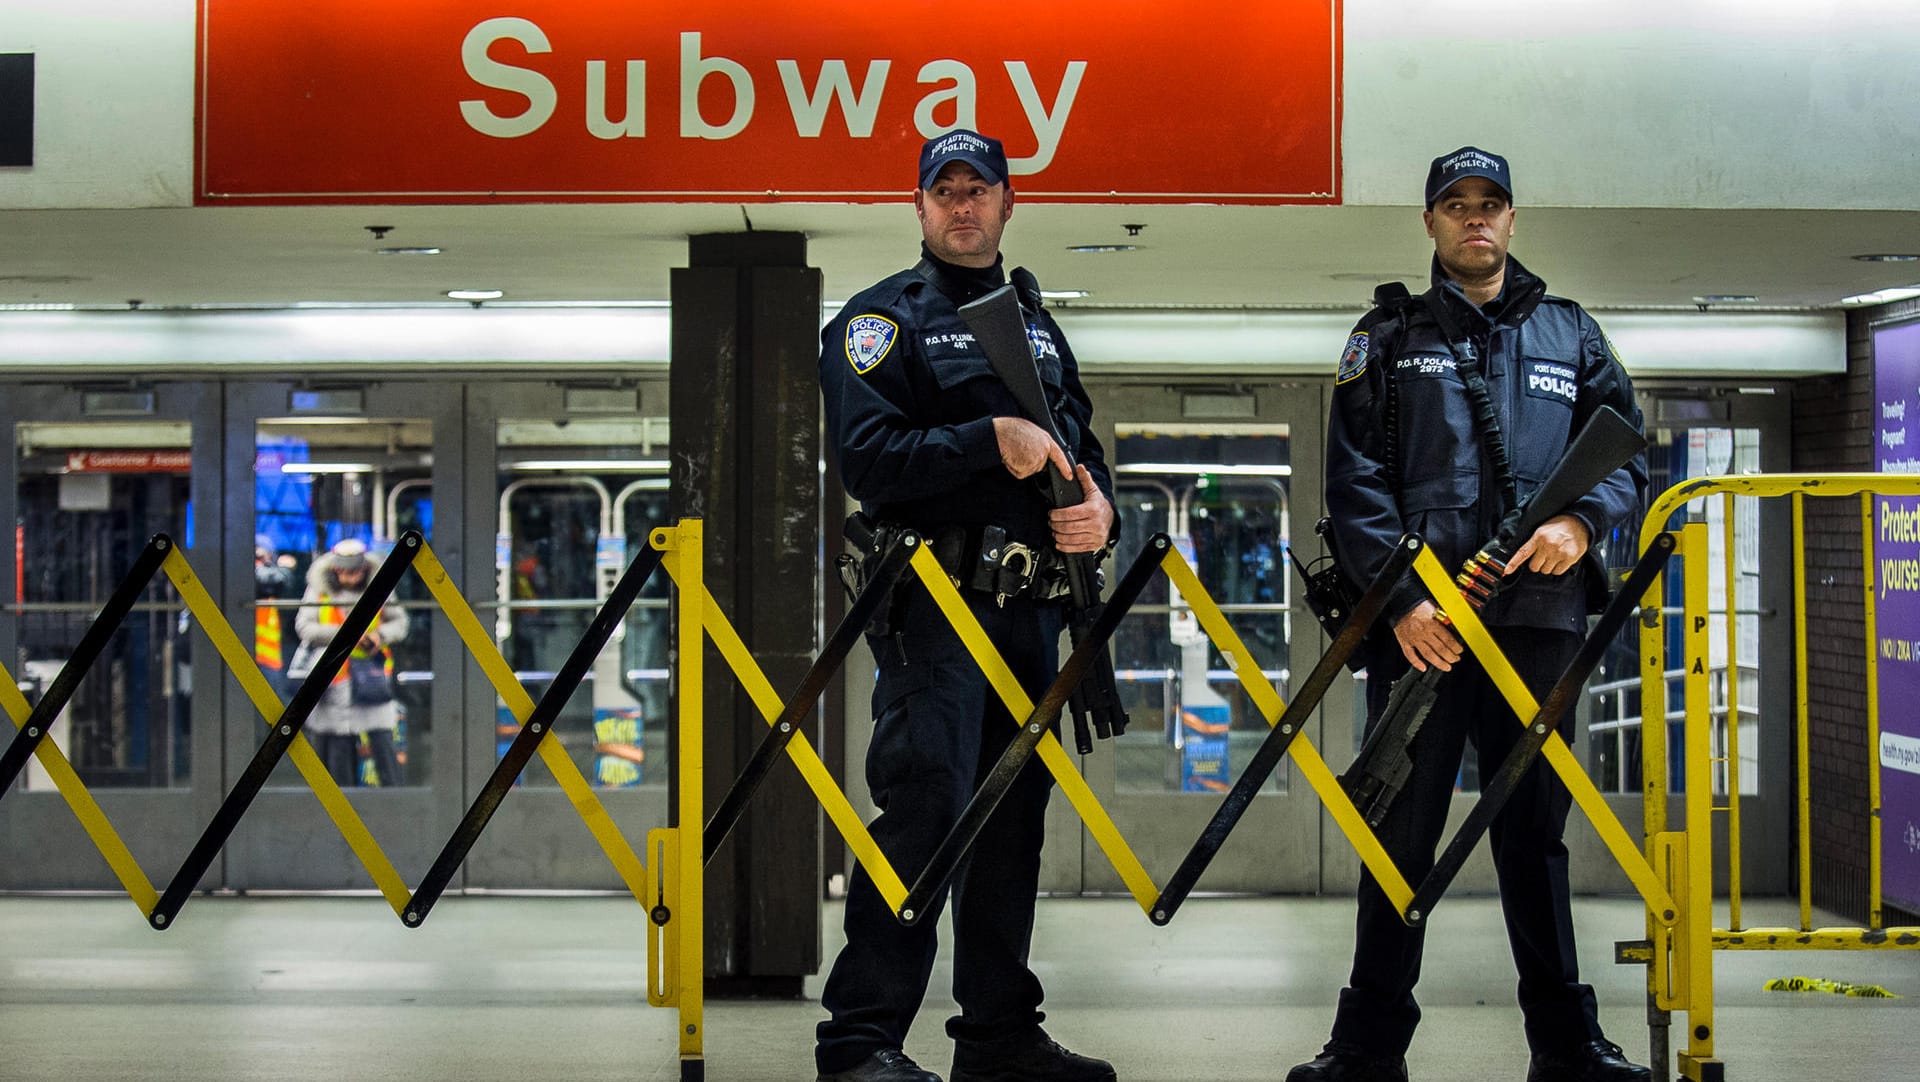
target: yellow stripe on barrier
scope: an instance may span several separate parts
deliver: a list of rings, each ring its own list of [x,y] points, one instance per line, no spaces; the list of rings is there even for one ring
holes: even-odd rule
[[[649,536],[651,546],[664,553],[663,562],[680,589],[676,634],[679,685],[676,765],[679,780],[673,837],[678,846],[671,884],[679,899],[669,930],[674,934],[675,965],[672,976],[678,992],[679,1048],[683,1077],[704,1077],[704,1070],[694,1066],[702,1059],[704,1043],[704,729],[705,717],[704,646],[708,590],[704,584],[704,522],[699,519],[683,519],[674,527],[655,529]]]
[[[285,708],[234,630],[221,613],[178,546],[172,546],[161,565],[201,629],[245,691],[266,724],[272,726]],[[290,746],[287,754],[395,913],[402,913],[412,893],[302,733]]]
[[[49,734],[36,746],[35,754],[81,825],[144,917],[150,915],[158,900],[158,893],[62,751]],[[0,704],[17,728],[24,728],[31,713],[31,708],[19,691],[15,677],[0,663]]]
[[[455,588],[445,568],[424,542],[413,566],[454,629],[513,716],[524,726],[535,705],[462,595]],[[536,750],[634,898],[644,906],[648,906],[647,870],[585,778],[550,730],[543,736]],[[407,897],[404,893],[396,912],[403,908]],[[296,752],[304,745],[304,740],[295,745]]]
[[[1298,769],[1403,919],[1414,895],[1411,887],[1304,732],[1295,735],[1287,750]],[[1223,655],[1269,726],[1276,725],[1286,705],[1261,674],[1258,664],[1178,550],[1170,547],[1162,562],[1163,570]]]
[[[795,733],[785,750],[890,909],[897,912],[906,901],[907,888],[809,742],[804,732]],[[776,722],[786,707],[710,593],[706,597],[706,631],[769,725]]]
[[[1809,930],[1789,927],[1763,927],[1732,930],[1716,928],[1712,930],[1713,950],[1807,950],[1828,951],[1845,950],[1920,949],[1920,926],[1884,928],[1880,930],[1846,927],[1821,928]]]
[[[1678,908],[1639,849],[1557,732],[1547,736],[1542,752],[1654,914],[1667,924],[1678,918]],[[1424,547],[1414,560],[1414,568],[1457,632],[1524,725],[1539,713],[1539,705],[1462,594],[1458,590],[1430,549]]]
[[[1018,682],[926,544],[916,548],[910,563],[1018,725],[1033,712],[1033,701]],[[1044,734],[1036,750],[1142,909],[1149,913],[1160,892],[1053,733]]]

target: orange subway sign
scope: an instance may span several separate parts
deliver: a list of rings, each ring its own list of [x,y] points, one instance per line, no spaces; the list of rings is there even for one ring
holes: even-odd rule
[[[1340,3],[1336,0],[1269,0],[1241,5],[1115,0],[1049,0],[974,9],[922,0],[899,0],[884,7],[838,0],[782,5],[726,0],[670,0],[644,5],[538,0],[494,5],[376,0],[200,0],[195,192],[198,203],[783,202],[895,201],[912,188],[919,142],[952,127],[971,127],[1003,139],[1021,197],[1045,202],[1327,204],[1340,202]]]

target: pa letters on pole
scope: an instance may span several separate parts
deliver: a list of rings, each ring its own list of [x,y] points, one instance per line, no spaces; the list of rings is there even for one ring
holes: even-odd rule
[[[1072,0],[965,11],[928,0],[902,0],[884,9],[845,0],[778,6],[732,0],[668,0],[639,7],[578,0],[530,0],[489,9],[352,0],[203,0],[200,13],[197,201],[204,203],[660,201],[664,202],[893,201],[912,188],[914,155],[922,139],[961,126],[1001,137],[1022,198],[1059,202],[1338,203],[1340,8],[1336,0],[1265,0],[1259,5],[1143,4]]]

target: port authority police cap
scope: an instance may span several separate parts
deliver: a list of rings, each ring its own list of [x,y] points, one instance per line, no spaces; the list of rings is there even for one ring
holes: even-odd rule
[[[1513,199],[1513,190],[1508,163],[1503,157],[1467,145],[1449,154],[1434,159],[1430,167],[1425,189],[1425,206],[1430,210],[1437,199],[1451,186],[1462,179],[1477,177],[1488,179],[1506,192],[1510,203]]]
[[[965,162],[974,168],[989,184],[998,185],[1007,179],[1007,161],[1000,141],[966,129],[958,129],[926,140],[919,156],[918,188],[927,189],[945,166],[954,161]]]

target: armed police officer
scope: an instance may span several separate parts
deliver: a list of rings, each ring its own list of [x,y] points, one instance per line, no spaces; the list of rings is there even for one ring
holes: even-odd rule
[[[1499,156],[1469,146],[1434,160],[1426,182],[1424,220],[1435,247],[1431,288],[1418,298],[1391,294],[1355,328],[1338,365],[1329,432],[1326,496],[1337,547],[1352,582],[1368,583],[1403,533],[1418,532],[1450,573],[1494,535],[1503,518],[1549,474],[1589,415],[1606,405],[1637,421],[1631,383],[1597,324],[1578,304],[1546,294],[1545,284],[1507,253],[1516,218],[1509,164]],[[1650,1076],[1603,1036],[1592,988],[1579,980],[1569,900],[1568,852],[1561,838],[1572,798],[1544,759],[1536,759],[1489,831],[1531,1057],[1528,1082],[1640,1082]],[[1474,741],[1481,763],[1501,763],[1523,730],[1517,718],[1410,571],[1394,590],[1384,615],[1393,632],[1372,648],[1367,689],[1369,726],[1378,725],[1393,681],[1411,668],[1448,670],[1431,713],[1412,743],[1413,773],[1381,825],[1379,839],[1408,880],[1418,884],[1432,866],[1467,739]],[[1541,695],[1573,661],[1590,613],[1601,608],[1607,584],[1590,546],[1636,508],[1647,485],[1643,453],[1521,541],[1508,563],[1506,587],[1479,613],[1527,686]],[[1420,1015],[1414,996],[1425,930],[1406,925],[1368,872],[1359,890],[1356,951],[1349,984],[1340,994],[1331,1038],[1320,1057],[1292,1069],[1287,1082],[1353,1082],[1408,1078],[1405,1055]]]
[[[1072,352],[1055,321],[1028,296],[1028,337],[1060,433],[1079,465],[1073,468],[1045,430],[1025,419],[957,310],[1008,281],[998,247],[1016,201],[1000,141],[958,129],[923,144],[914,199],[924,238],[920,263],[855,295],[824,330],[820,370],[828,437],[846,488],[871,521],[918,531],[961,587],[969,607],[1028,692],[1037,698],[1056,674],[1063,611],[1041,570],[1065,553],[1100,551],[1114,533],[1111,481]],[[870,830],[893,864],[909,875],[926,864],[1018,727],[924,587],[910,577],[897,586],[884,634],[868,633],[878,667],[866,777],[880,813]],[[1042,989],[1028,962],[1050,778],[1041,762],[1029,760],[953,878],[954,996],[961,1010],[946,1026],[955,1041],[952,1082],[1099,1081],[1116,1077],[1110,1064],[1065,1051],[1042,1030]],[[846,941],[821,996],[831,1017],[817,1028],[816,1061],[821,1082],[940,1082],[902,1051],[935,961],[938,903],[910,928],[899,923],[862,868],[855,869],[845,909]],[[1051,511],[1035,476],[1049,468],[1078,480],[1085,502]],[[970,589],[982,564],[993,566],[989,589]]]

